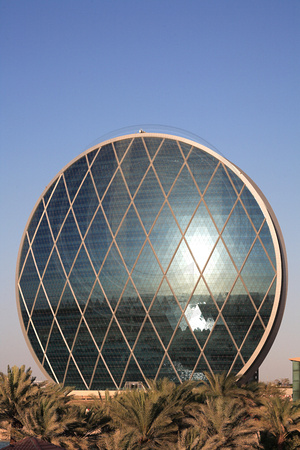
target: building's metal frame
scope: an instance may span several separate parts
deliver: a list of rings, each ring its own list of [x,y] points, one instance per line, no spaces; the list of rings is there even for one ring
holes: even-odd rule
[[[115,142],[127,139],[141,138],[156,137],[164,139],[169,139],[177,141],[180,149],[180,143],[183,142],[192,146],[190,152],[195,147],[206,152],[214,157],[219,161],[214,172],[215,173],[220,165],[222,164],[226,172],[226,167],[230,168],[245,184],[254,197],[261,209],[265,218],[259,230],[256,231],[254,226],[256,237],[239,271],[222,237],[222,232],[228,221],[234,209],[234,206],[223,227],[219,232],[219,236],[203,269],[201,270],[196,261],[194,261],[200,274],[200,279],[203,275],[206,265],[218,242],[221,240],[227,251],[237,272],[238,278],[257,238],[264,247],[259,235],[260,230],[266,221],[272,237],[274,246],[276,259],[276,272],[275,276],[277,279],[275,297],[272,312],[267,327],[264,324],[259,315],[259,311],[263,303],[257,309],[245,284],[244,286],[252,302],[256,312],[253,323],[257,317],[260,319],[265,331],[257,347],[252,356],[247,362],[238,374],[239,378],[244,381],[253,377],[256,371],[266,356],[276,336],[282,319],[287,293],[287,257],[283,238],[281,230],[275,215],[269,203],[263,194],[253,181],[240,169],[225,158],[209,148],[188,139],[171,135],[159,133],[150,133],[145,132],[134,134],[126,135],[110,139],[94,146],[90,148],[75,158],[60,171],[53,179],[39,198],[27,222],[22,238],[17,261],[16,282],[16,293],[18,313],[24,337],[31,352],[37,364],[48,379],[49,375],[42,365],[45,359],[51,369],[51,364],[46,355],[49,338],[55,322],[60,331],[66,346],[69,351],[69,360],[65,372],[65,378],[71,358],[72,359],[81,377],[86,389],[90,389],[92,384],[99,358],[101,358],[109,373],[117,390],[121,386],[130,360],[134,359],[142,374],[144,374],[134,354],[134,345],[132,348],[127,344],[131,354],[124,371],[121,382],[117,384],[112,375],[101,353],[108,331],[108,330],[101,346],[98,346],[91,332],[84,316],[85,309],[82,313],[82,317],[73,341],[73,346],[69,347],[59,325],[45,289],[44,290],[49,306],[52,311],[54,318],[45,349],[40,342],[40,346],[44,353],[43,362],[39,361],[30,343],[27,332],[31,323],[34,329],[34,324],[31,320],[30,311],[27,311],[29,317],[27,329],[25,329],[22,317],[20,302],[24,302],[25,309],[27,307],[19,283],[34,237],[30,240],[27,230],[34,214],[42,199],[44,206],[44,211],[40,219],[40,223],[45,213],[51,231],[54,244],[44,271],[45,272],[53,251],[55,247],[60,259],[60,255],[56,244],[65,222],[63,222],[56,238],[54,238],[46,211],[46,205],[43,197],[53,183],[56,183],[48,200],[47,205],[49,203],[57,185],[62,177],[64,182],[67,194],[68,192],[67,186],[64,177],[64,172],[78,160],[85,155],[88,166],[88,170],[79,187],[77,192],[72,201],[69,196],[70,210],[83,183],[88,173],[90,173],[98,199],[99,203],[93,217],[97,214],[97,211],[101,208],[113,238],[107,254],[114,243],[118,250],[128,274],[128,279],[123,289],[123,293],[129,280],[135,285],[131,275],[136,263],[135,263],[130,273],[127,269],[126,265],[117,244],[116,235],[124,220],[125,214],[119,225],[118,229],[115,234],[112,231],[101,202],[91,172],[91,164],[86,156],[91,152],[96,150],[95,159],[103,146],[111,143],[113,147],[125,185],[131,200],[126,211],[133,206],[143,228],[146,236],[145,242],[141,249],[136,261],[137,261],[147,241],[156,257],[164,276],[151,303],[150,308],[165,277],[168,268],[164,271],[161,265],[149,238],[149,235],[155,224],[163,207],[166,202],[171,209],[168,198],[185,164],[183,164],[169,192],[165,197],[164,201],[148,234],[147,233],[134,203],[135,195],[131,196],[124,174],[122,173],[121,164],[124,159],[128,149],[125,152],[120,162],[113,144]],[[89,386],[81,373],[72,352],[82,321],[84,321],[86,326],[89,331],[98,352],[98,356],[94,370]],[[158,333],[156,333],[162,347],[165,351],[165,355],[162,360],[157,372],[158,373],[164,361],[177,329],[187,307],[187,304],[178,322],[178,324],[167,347],[165,347]],[[23,268],[19,267],[20,263],[21,253],[25,239],[28,239],[29,247],[27,255],[23,263]],[[84,237],[81,233],[75,214],[73,214],[82,242],[78,250],[77,256],[82,246],[84,246],[93,268],[93,265],[88,252],[85,246]],[[150,163],[148,168],[140,182],[139,187],[143,182],[151,166],[156,174],[153,159],[148,153]],[[202,355],[203,355],[209,368],[210,366],[204,355],[205,345],[202,349],[199,343],[199,357],[193,371],[193,374]],[[219,312],[218,317],[215,322],[214,327],[219,317],[222,317],[222,311],[231,292],[229,292],[222,308],[220,310],[215,301],[211,292],[210,293]],[[40,288],[43,288],[43,274],[40,274],[35,260],[34,262],[40,279],[40,286],[36,294],[35,303]],[[204,196],[210,183],[210,180],[204,192],[199,191],[200,199],[198,206],[202,202],[205,204]],[[180,227],[175,215],[173,214],[175,220],[182,233],[182,236],[177,248],[185,238],[184,231]],[[169,360],[179,381],[181,380],[170,358]],[[145,320],[148,319],[153,324],[150,316],[145,308]],[[237,195],[236,203],[238,201],[242,192],[238,193],[234,185],[233,186]],[[224,320],[224,323],[232,340],[232,333]],[[119,328],[126,343],[127,341],[126,337],[120,325]],[[112,320],[115,319],[118,325],[118,321],[112,309]],[[190,170],[190,174],[197,188],[197,185],[193,174]],[[72,268],[68,274],[65,272],[66,281],[72,272]],[[266,254],[275,272],[274,266],[267,252]],[[105,191],[107,192],[114,177],[113,176]],[[53,369],[52,369],[53,379],[58,382]],[[252,221],[245,207],[244,208],[250,222]],[[188,157],[181,151],[185,162]],[[237,354],[244,360],[237,347]],[[186,228],[187,229],[194,216],[193,214]],[[214,219],[207,207],[211,218],[215,225]],[[251,326],[244,339],[245,340],[250,332]],[[92,223],[90,223],[85,235],[87,234]],[[173,293],[174,297],[181,309],[174,292]],[[75,293],[73,292],[74,298],[78,305]],[[94,268],[96,279],[97,280],[98,275]],[[197,282],[191,295],[191,297],[198,283]],[[59,300],[60,302],[63,295],[64,289]],[[105,262],[105,257],[99,272]],[[35,330],[37,339],[39,340],[38,334]],[[147,385],[147,380],[144,375],[144,380]],[[73,267],[75,263],[77,255],[73,262]],[[156,178],[162,187],[158,177]],[[159,152],[160,146],[155,153]],[[188,248],[189,246],[187,241],[185,241]],[[172,260],[171,260],[168,267],[170,267]],[[122,293],[119,300],[119,303],[122,297]],[[56,309],[59,310],[59,303]],[[141,333],[142,326],[138,334]],[[66,213],[65,221],[68,215]],[[21,294],[19,297],[19,288]],[[34,312],[34,303],[32,309]],[[136,341],[138,341],[138,335]]]

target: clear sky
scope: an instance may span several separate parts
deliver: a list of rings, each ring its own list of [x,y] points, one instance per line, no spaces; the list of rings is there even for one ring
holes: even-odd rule
[[[30,366],[39,380],[42,376],[24,341],[18,318],[15,297],[15,272],[18,250],[27,220],[44,188],[67,163],[107,133],[123,127],[142,124],[159,124],[182,128],[202,137],[218,149],[221,154],[244,170],[263,191],[273,208],[281,226],[287,249],[289,265],[289,290],[283,322],[272,349],[260,369],[260,378],[266,381],[291,376],[291,357],[300,357],[300,317],[299,272],[300,238],[300,6],[300,0],[150,0],[47,0],[0,0],[0,82],[1,86],[0,115],[0,200],[1,210],[0,231],[0,370],[5,371],[8,364]]]

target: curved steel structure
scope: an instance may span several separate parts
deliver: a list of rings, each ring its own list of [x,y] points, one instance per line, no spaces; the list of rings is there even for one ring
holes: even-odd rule
[[[178,382],[188,379],[202,379],[204,371],[234,373],[246,380],[252,376],[266,355],[277,333],[283,314],[287,288],[287,263],[283,238],[274,213],[260,190],[240,169],[212,150],[188,139],[165,134],[144,132],[110,139],[87,150],[58,173],[40,197],[27,223],[19,251],[16,280],[18,310],[23,331],[28,344],[45,374],[56,381],[86,389],[119,389],[128,381],[139,381],[166,376]]]

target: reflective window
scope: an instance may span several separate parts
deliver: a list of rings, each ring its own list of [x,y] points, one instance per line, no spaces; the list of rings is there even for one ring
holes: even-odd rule
[[[88,173],[79,191],[73,204],[73,210],[82,235],[84,236],[91,221],[95,213],[99,203],[90,174]]]
[[[68,191],[70,198],[71,201],[73,201],[74,197],[78,190],[86,173],[88,168],[87,165],[86,158],[85,157],[81,158],[68,168],[65,170],[64,175],[66,182]]]
[[[169,201],[172,209],[180,226],[182,231],[184,231],[189,223],[194,212],[197,206],[200,201],[200,196],[192,178],[188,170],[185,166],[179,175],[175,185],[172,190],[169,196]]]
[[[125,177],[127,185],[129,189],[132,196],[134,195],[149,165],[149,160],[147,155],[145,149],[142,139],[135,139],[127,151],[126,156],[125,156],[121,165],[122,171]]]
[[[69,201],[66,192],[63,177],[61,177],[56,187],[48,204],[46,209],[48,218],[49,218],[50,224],[54,238],[56,238],[65,218],[69,208]]]
[[[91,169],[92,174],[100,199],[101,199],[107,188],[118,166],[113,149],[111,143],[101,148],[97,156],[93,162]]]
[[[53,240],[50,232],[46,215],[44,215],[36,232],[32,246],[33,251],[38,268],[40,275],[42,275],[44,271],[47,262],[50,256],[51,251],[53,247]]]
[[[98,347],[101,347],[103,341],[112,318],[112,312],[98,283],[97,283],[94,288],[89,301],[86,308],[84,312],[84,316],[90,330],[95,340]]]
[[[80,325],[79,331],[72,351],[74,359],[76,362],[82,374],[88,385],[90,384],[90,381],[97,358],[98,352],[87,328],[84,321]]]
[[[62,332],[70,348],[72,348],[73,342],[79,325],[81,320],[81,312],[78,305],[75,300],[74,296],[68,284],[67,284],[63,293],[60,303],[57,308],[56,313],[56,317],[60,326]]]
[[[180,150],[176,141],[165,140],[160,148],[159,152],[156,155],[154,162],[154,166],[156,171],[164,190],[165,194],[168,194],[169,191],[176,178],[181,167],[183,162],[183,159]]]

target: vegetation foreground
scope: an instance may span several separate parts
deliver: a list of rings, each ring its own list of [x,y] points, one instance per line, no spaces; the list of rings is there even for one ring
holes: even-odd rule
[[[140,449],[189,450],[248,449],[300,449],[300,403],[293,402],[281,396],[276,387],[262,383],[253,383],[243,386],[237,385],[235,378],[222,375],[213,376],[206,374],[207,382],[195,382],[191,381],[178,385],[166,379],[149,382],[150,388],[146,390],[123,391],[112,397],[107,394],[105,399],[95,398],[88,406],[76,403],[71,393],[72,388],[45,383],[36,384],[30,369],[8,366],[7,374],[0,373],[0,420],[2,428],[6,428],[13,439],[18,440],[28,436],[34,436],[67,449],[136,450]]]

